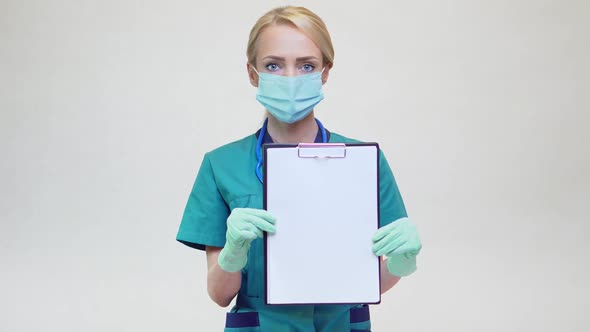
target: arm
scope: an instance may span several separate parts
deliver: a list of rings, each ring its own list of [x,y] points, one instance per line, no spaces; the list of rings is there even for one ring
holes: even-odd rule
[[[236,295],[241,286],[241,271],[233,272],[227,272],[220,268],[218,264],[218,257],[222,248],[218,247],[213,247],[207,246],[206,250],[208,270],[207,281],[207,288],[210,298],[221,307],[227,307]]]
[[[407,276],[416,271],[416,258],[422,247],[418,233],[414,224],[407,218],[401,218],[379,229],[372,238],[373,244],[372,250],[376,256],[386,256],[387,260],[382,265],[381,275],[382,279],[381,289],[382,293],[386,291],[390,288],[402,277]],[[398,280],[392,280],[395,275]],[[386,267],[385,271],[382,266]],[[391,273],[391,277],[387,275]]]
[[[209,295],[214,302],[223,307],[228,306],[232,299],[235,297],[241,286],[241,270],[246,266],[248,253],[251,243],[254,239],[262,237],[264,231],[274,233],[275,229],[274,224],[276,219],[265,210],[248,208],[234,208],[227,220],[226,244],[223,248],[206,246],[208,268],[207,287]]]
[[[379,172],[380,211],[381,220],[380,225],[387,224],[391,221],[407,216],[405,206],[393,174],[382,150],[379,150]],[[401,278],[389,272],[387,261],[385,255],[380,256],[381,262],[381,294],[385,293],[395,285]]]
[[[397,284],[401,277],[396,276],[389,273],[386,263],[382,255],[382,257],[380,257],[381,261],[380,269],[381,279],[381,284],[380,286],[381,290],[381,294],[383,294],[393,287],[393,286]]]

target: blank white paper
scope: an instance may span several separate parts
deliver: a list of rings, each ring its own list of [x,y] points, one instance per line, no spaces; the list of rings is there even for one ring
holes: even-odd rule
[[[269,147],[266,156],[266,209],[277,218],[276,233],[266,237],[266,278],[267,304],[339,303],[376,303],[380,301],[379,259],[371,252],[371,239],[378,227],[378,147],[374,145],[346,145],[346,158],[300,158],[296,147]]]

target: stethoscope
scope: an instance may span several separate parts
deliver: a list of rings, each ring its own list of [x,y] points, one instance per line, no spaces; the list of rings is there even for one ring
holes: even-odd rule
[[[263,178],[261,170],[262,164],[262,145],[266,131],[268,121],[268,117],[264,122],[259,135],[257,142],[256,149],[257,163],[255,171],[256,175],[262,184],[263,182]],[[322,138],[322,143],[327,143],[327,134],[325,129],[322,123],[316,118],[315,120],[321,132]]]

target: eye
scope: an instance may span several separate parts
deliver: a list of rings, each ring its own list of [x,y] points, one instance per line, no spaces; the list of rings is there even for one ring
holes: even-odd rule
[[[272,72],[276,71],[280,69],[278,65],[274,63],[270,63],[265,66],[265,67],[267,70]]]
[[[309,72],[313,72],[315,68],[315,66],[311,64],[304,64],[301,68],[303,71],[309,73]]]

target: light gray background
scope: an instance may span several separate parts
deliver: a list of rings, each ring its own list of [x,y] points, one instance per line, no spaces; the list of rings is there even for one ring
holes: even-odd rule
[[[245,73],[247,33],[258,17],[281,1],[44,1],[0,0],[0,331],[221,331],[225,309],[219,308],[206,296],[206,256],[174,241],[184,206],[204,152],[256,131],[264,114]],[[390,161],[412,219],[418,224],[424,244],[416,274],[402,281],[383,297],[382,304],[372,309],[374,331],[586,331],[590,322],[587,203],[589,182],[590,8],[588,1],[429,1],[300,1],[323,17],[329,28],[336,48],[335,65],[316,114],[330,130],[363,140],[379,142]]]

